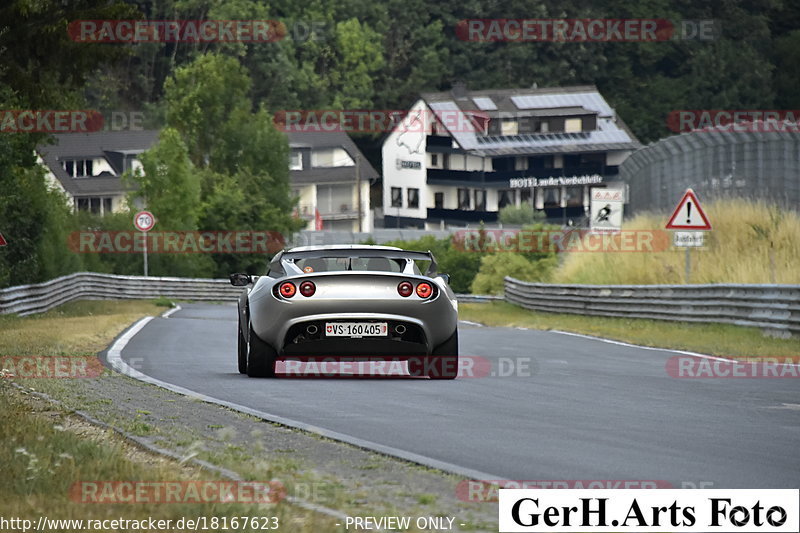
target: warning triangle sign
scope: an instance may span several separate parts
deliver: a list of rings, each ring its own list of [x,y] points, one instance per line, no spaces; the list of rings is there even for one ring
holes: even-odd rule
[[[695,194],[692,189],[687,189],[665,227],[666,229],[681,230],[712,230],[711,225]]]
[[[0,234],[0,246],[5,246],[7,245],[7,241],[4,238],[2,234]]]

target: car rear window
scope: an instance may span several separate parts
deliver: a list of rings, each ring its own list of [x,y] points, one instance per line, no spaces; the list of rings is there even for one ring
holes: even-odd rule
[[[402,271],[402,260],[379,257],[350,257],[346,258],[336,257],[321,257],[319,258],[312,258],[298,259],[295,264],[302,270],[306,272],[312,272],[355,271],[369,271],[392,272],[398,273]]]

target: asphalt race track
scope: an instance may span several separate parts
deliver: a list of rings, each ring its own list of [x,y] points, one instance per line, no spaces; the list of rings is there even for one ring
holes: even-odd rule
[[[406,377],[355,379],[351,377],[251,379],[236,371],[236,309],[234,305],[189,304],[169,318],[155,318],[131,339],[121,354],[124,361],[148,376],[222,400],[507,479],[520,480],[665,480],[677,488],[703,485],[707,488],[793,488],[800,482],[800,379],[678,379],[668,376],[664,365],[674,352],[633,347],[552,332],[460,325],[460,355],[490,359],[495,374],[502,363],[504,374],[518,358],[531,365],[511,374],[442,381]]]

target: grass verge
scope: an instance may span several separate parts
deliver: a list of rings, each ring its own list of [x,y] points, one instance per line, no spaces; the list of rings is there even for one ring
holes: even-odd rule
[[[544,330],[559,330],[607,338],[639,345],[691,351],[732,358],[756,357],[787,357],[800,355],[800,339],[781,339],[764,336],[760,329],[723,324],[705,324],[607,317],[595,317],[530,311],[506,302],[468,303],[459,305],[459,318],[492,326],[523,327]]]
[[[0,477],[6,481],[0,484],[0,515],[30,520],[35,524],[40,516],[56,519],[106,520],[115,519],[141,520],[151,517],[157,520],[173,520],[174,525],[179,518],[219,517],[276,517],[282,529],[301,532],[334,530],[334,519],[282,503],[197,503],[187,490],[185,503],[87,503],[82,500],[80,482],[113,481],[175,482],[216,481],[223,479],[215,474],[143,452],[109,431],[99,429],[11,386],[9,380],[0,379],[0,408],[6,423],[0,424]],[[91,355],[103,349],[117,335],[138,318],[159,313],[164,309],[151,301],[82,301],[68,304],[42,315],[23,318],[12,316],[0,316],[0,355],[38,355]],[[99,528],[105,531],[124,531],[132,529],[149,529],[108,523]],[[81,529],[74,525],[45,524],[45,529],[51,531],[69,531]],[[269,481],[274,473],[265,469],[257,481]],[[239,531],[260,531],[263,520],[254,527],[237,527]],[[27,385],[37,382],[62,380],[19,380]],[[141,499],[150,499],[156,493],[148,490]],[[122,498],[132,493],[119,491],[116,496]]]

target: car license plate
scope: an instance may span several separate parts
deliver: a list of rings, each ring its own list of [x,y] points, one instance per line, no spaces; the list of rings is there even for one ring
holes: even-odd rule
[[[326,336],[331,337],[363,337],[388,336],[388,328],[387,323],[383,322],[378,323],[368,322],[338,322],[334,323],[326,323]]]

